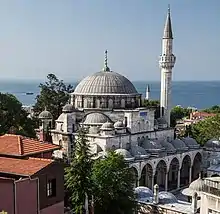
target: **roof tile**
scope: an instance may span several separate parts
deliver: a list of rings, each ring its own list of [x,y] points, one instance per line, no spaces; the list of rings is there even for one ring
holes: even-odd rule
[[[32,139],[28,138],[18,135],[8,134],[4,134],[6,135],[0,136],[0,154],[12,155],[19,156],[24,156],[36,153],[40,153],[43,152],[56,150],[60,148],[58,145],[56,145],[49,143],[43,142],[43,143],[37,140]]]
[[[0,172],[3,173],[19,175],[26,176],[30,176],[36,173],[49,165],[55,161],[48,159],[33,158],[23,159],[12,158],[0,157]]]

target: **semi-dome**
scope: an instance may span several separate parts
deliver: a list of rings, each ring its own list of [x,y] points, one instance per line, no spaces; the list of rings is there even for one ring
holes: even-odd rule
[[[135,145],[137,146],[131,146],[131,149],[130,150],[132,155],[137,158],[146,158],[150,156],[150,154],[147,154],[146,150],[142,147]]]
[[[52,119],[53,117],[51,113],[45,109],[45,110],[40,113],[39,115],[39,119]]]
[[[89,125],[101,125],[108,121],[109,119],[105,114],[97,112],[92,112],[94,113],[91,113],[87,115],[86,116],[84,123],[84,124]]]
[[[119,129],[121,129],[125,128],[125,127],[122,121],[118,121],[114,123],[114,128]]]
[[[153,192],[150,188],[142,186],[139,186],[135,188],[135,191],[134,191],[138,201],[147,202],[153,202]]]
[[[100,129],[103,130],[113,130],[114,128],[114,127],[113,123],[106,121],[108,122],[106,122],[102,125]]]
[[[88,76],[81,81],[76,87],[73,93],[73,94],[84,95],[89,95],[118,94],[124,94],[122,95],[131,94],[138,94],[138,93],[133,84],[125,77],[115,72],[107,71],[101,71],[89,76]]]
[[[205,186],[205,182],[201,177],[200,175],[199,178],[192,182],[189,186],[189,187],[183,190],[182,193],[183,194],[187,196],[191,196],[191,198],[196,191],[198,195],[201,196],[201,192],[202,192]]]
[[[172,141],[171,142],[171,143],[177,151],[187,151],[188,149],[188,148],[185,143],[181,140],[177,138],[178,139],[176,139]]]
[[[62,112],[69,113],[73,112],[75,109],[73,105],[71,104],[67,104],[63,107]]]
[[[207,149],[212,149],[217,150],[215,149],[220,149],[220,141],[218,139],[214,138],[209,140],[205,143],[204,147]]]
[[[200,146],[196,141],[196,140],[190,137],[186,137],[182,139],[186,145],[187,146],[191,149],[196,149],[200,147]]]
[[[170,143],[166,140],[163,140],[159,143],[163,146],[161,147],[164,147],[167,153],[175,153],[176,151],[175,147]]]
[[[122,155],[123,156],[125,160],[134,160],[134,156],[133,158],[132,156],[128,150],[124,149],[117,149],[114,151],[118,154]]]
[[[172,193],[163,191],[161,192],[159,192],[159,203],[163,204],[167,204],[178,203],[178,200],[177,199]]]

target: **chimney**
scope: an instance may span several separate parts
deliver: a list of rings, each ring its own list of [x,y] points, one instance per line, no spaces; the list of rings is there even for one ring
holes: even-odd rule
[[[153,200],[154,204],[158,204],[159,202],[159,187],[156,183],[154,186],[154,202]]]

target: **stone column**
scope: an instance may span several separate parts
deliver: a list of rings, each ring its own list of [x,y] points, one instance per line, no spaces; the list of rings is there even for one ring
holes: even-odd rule
[[[190,166],[189,173],[189,185],[192,181],[192,166]]]
[[[165,191],[168,191],[168,173],[166,173],[165,176]]]
[[[152,187],[151,187],[153,191],[154,187],[154,175],[152,175],[151,180],[152,178],[151,183]]]
[[[178,176],[177,187],[178,190],[180,187],[180,174],[181,170],[179,168],[178,172]]]

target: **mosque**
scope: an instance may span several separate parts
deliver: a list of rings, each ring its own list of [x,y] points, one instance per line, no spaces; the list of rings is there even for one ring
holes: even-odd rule
[[[161,104],[160,118],[155,119],[155,109],[142,107],[142,95],[138,93],[133,84],[124,76],[114,71],[112,71],[108,64],[107,50],[105,54],[104,68],[100,71],[84,78],[76,87],[74,91],[71,95],[71,102],[63,107],[63,112],[55,122],[55,129],[50,130],[53,143],[62,146],[62,150],[56,152],[55,156],[62,158],[65,154],[68,158],[74,147],[74,141],[77,137],[77,131],[81,126],[88,130],[87,137],[90,143],[92,151],[99,157],[105,157],[107,151],[112,150],[122,155],[129,164],[136,176],[136,185],[149,187],[153,190],[154,185],[158,184],[160,190],[167,191],[180,188],[187,185],[199,177],[199,174],[202,169],[202,159],[203,155],[202,150],[195,140],[189,137],[182,139],[175,138],[174,129],[170,127],[171,98],[172,94],[171,88],[172,82],[172,70],[176,61],[176,58],[173,53],[173,38],[170,9],[168,10],[164,30],[162,41],[162,54],[160,55],[159,64],[161,71],[161,91],[160,106]],[[42,122],[40,129],[42,134],[47,129],[52,120],[52,116],[49,111],[44,110],[39,116]],[[149,89],[145,94],[149,97]]]

